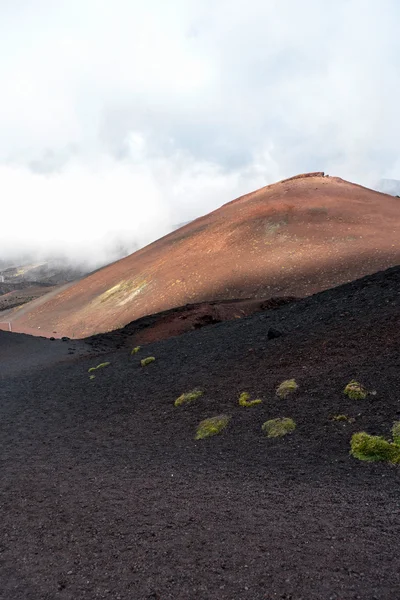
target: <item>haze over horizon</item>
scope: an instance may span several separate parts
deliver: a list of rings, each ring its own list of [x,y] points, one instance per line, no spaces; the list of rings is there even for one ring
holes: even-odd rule
[[[0,76],[3,83],[0,116],[0,159],[1,213],[0,258],[11,258],[27,251],[39,256],[58,254],[93,267],[115,259],[122,246],[129,253],[169,232],[179,223],[191,220],[242,194],[301,172],[320,171],[372,187],[381,179],[400,179],[398,98],[400,59],[398,29],[400,8],[395,0],[365,3],[361,0],[342,0],[323,4],[318,0],[251,0],[247,1],[173,0],[166,5],[160,0],[139,1],[72,0],[59,2],[23,0],[0,5]]]

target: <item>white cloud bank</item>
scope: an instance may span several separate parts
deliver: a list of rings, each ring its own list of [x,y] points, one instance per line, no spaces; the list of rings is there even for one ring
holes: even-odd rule
[[[243,193],[299,172],[321,170],[370,186],[381,177],[400,178],[398,99],[400,88],[400,40],[398,33],[400,10],[397,0],[338,0],[326,3],[319,0],[169,0],[113,0],[19,0],[0,4],[0,259],[32,250],[40,254],[63,252],[73,261],[87,260],[93,266],[114,258],[117,241],[130,252],[161,236],[177,224],[205,213]]]

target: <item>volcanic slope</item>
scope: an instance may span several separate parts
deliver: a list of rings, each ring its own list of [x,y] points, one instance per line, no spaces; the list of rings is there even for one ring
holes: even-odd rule
[[[0,331],[0,343],[16,364],[1,363],[0,410],[0,598],[24,600],[87,600],[129,598],[137,600],[248,600],[392,600],[400,597],[400,563],[397,550],[400,530],[399,466],[359,461],[349,455],[351,435],[360,430],[389,437],[393,422],[400,420],[400,266],[269,311],[231,322],[225,322],[145,346],[133,355],[126,347],[95,355],[65,357],[60,342],[23,336],[10,353],[6,349],[19,335]],[[223,413],[232,417],[223,433],[207,439],[194,440],[197,425],[202,419]],[[268,439],[261,431],[263,422],[280,416],[294,419],[297,428],[284,438]],[[365,399],[349,399],[342,391],[353,377],[369,391]],[[283,399],[274,394],[278,384],[293,377],[298,385],[297,391]],[[176,397],[198,387],[204,394],[189,405],[173,406]],[[237,401],[244,390],[262,403],[242,408]],[[48,366],[31,363],[32,352],[47,355]],[[85,351],[91,353],[89,341],[76,340],[75,347],[86,344]],[[139,361],[153,355],[154,362],[142,367]],[[271,329],[283,335],[269,339]],[[101,362],[109,364],[88,373]]]
[[[271,185],[226,204],[219,209],[190,223],[128,257],[110,265],[79,281],[46,301],[41,299],[0,319],[12,322],[13,330],[49,335],[81,337],[118,328],[140,317],[190,303],[222,299],[267,298],[275,296],[306,296],[400,262],[400,200],[336,178],[317,173],[300,176]]]

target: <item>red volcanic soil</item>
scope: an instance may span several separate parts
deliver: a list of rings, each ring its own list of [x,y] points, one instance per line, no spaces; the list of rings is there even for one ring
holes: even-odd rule
[[[121,348],[127,346],[132,347],[146,344],[178,336],[184,333],[226,321],[232,321],[258,313],[266,311],[272,311],[286,304],[293,303],[298,299],[287,296],[261,300],[249,299],[245,300],[217,301],[183,306],[140,318],[130,323],[122,329],[103,334],[98,334],[87,338],[88,343],[100,350],[106,350],[111,347]],[[270,338],[278,337],[280,334],[271,329]]]
[[[268,186],[237,199],[175,231],[135,253],[88,276],[49,298],[44,297],[0,319],[12,323],[13,331],[59,336],[82,337],[119,328],[138,318],[183,305],[208,301],[252,298],[262,299],[280,296],[307,296],[317,292],[400,263],[400,200],[339,179],[316,173],[296,177]]]

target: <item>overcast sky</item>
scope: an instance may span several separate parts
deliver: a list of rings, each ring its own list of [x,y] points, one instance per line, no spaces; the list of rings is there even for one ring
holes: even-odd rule
[[[92,261],[111,259],[115,241],[120,240],[132,250],[158,238],[176,225],[207,212],[244,193],[297,173],[319,170],[370,186],[382,177],[400,178],[400,121],[399,117],[400,77],[400,4],[396,0],[15,0],[0,0],[0,258],[33,248],[39,252],[60,251],[77,260],[83,257]]]

